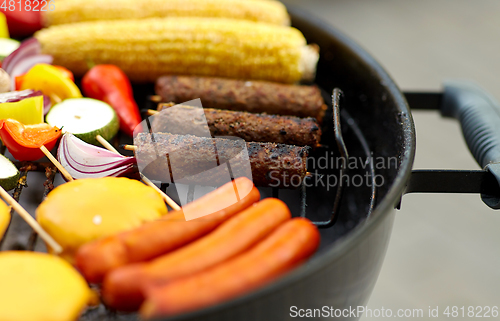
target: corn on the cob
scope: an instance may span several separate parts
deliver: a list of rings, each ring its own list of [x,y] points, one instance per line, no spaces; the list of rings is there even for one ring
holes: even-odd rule
[[[89,22],[55,26],[36,32],[35,37],[41,42],[42,52],[53,56],[55,64],[65,66],[79,76],[83,75],[88,69],[88,61],[97,64],[114,64],[121,68],[134,82],[150,82],[165,74],[177,74],[215,76],[234,78],[267,80],[288,83],[292,83],[302,80],[311,80],[314,76],[318,55],[316,47],[308,46],[301,32],[293,28],[262,23],[220,18],[156,18],[154,19]]]
[[[285,6],[280,1],[258,0],[154,0],[116,0],[112,1],[94,0],[65,0],[57,3],[56,10],[44,12],[43,17],[45,26],[81,22],[85,21],[139,19],[161,17],[217,17],[266,22],[281,25],[290,25],[290,20]]]

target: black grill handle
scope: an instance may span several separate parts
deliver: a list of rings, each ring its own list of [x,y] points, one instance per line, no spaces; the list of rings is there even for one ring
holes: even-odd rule
[[[465,140],[471,152],[481,167],[493,174],[500,184],[500,104],[487,92],[472,81],[450,81],[445,83],[440,109],[443,116],[455,118],[460,122]],[[484,202],[489,206],[496,209],[500,209],[500,197],[482,194],[481,196]]]

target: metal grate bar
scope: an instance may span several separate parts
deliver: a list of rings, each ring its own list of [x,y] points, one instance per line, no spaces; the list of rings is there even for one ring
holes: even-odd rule
[[[344,161],[341,163],[340,174],[341,179],[347,171],[346,163],[349,156],[343,137],[341,125],[340,106],[340,100],[343,95],[342,91],[338,88],[333,89],[332,100],[333,122],[334,137],[340,154]],[[317,226],[323,228],[327,228],[333,225],[337,219],[344,188],[343,183],[338,183],[336,193],[332,210],[329,219],[325,221],[314,221],[313,223]],[[306,192],[303,185],[303,201],[304,217],[305,215],[305,209],[307,205],[305,200],[306,196]]]

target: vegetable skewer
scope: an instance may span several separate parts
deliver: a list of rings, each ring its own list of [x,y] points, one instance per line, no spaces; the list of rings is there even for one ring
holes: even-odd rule
[[[0,186],[0,195],[8,204],[12,206],[17,213],[30,225],[33,229],[53,250],[54,254],[58,254],[62,252],[62,247],[48,234],[30,214],[13,198]]]

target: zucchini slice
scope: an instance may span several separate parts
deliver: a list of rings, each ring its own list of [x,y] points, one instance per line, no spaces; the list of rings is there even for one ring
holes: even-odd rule
[[[67,99],[52,107],[45,119],[50,125],[62,128],[63,132],[69,132],[90,144],[99,145],[96,136],[101,135],[104,139],[109,140],[119,131],[119,121],[116,113],[112,107],[106,103],[101,101],[89,98],[74,98]]]
[[[9,159],[4,156],[0,154],[0,185],[7,191],[12,189],[16,187],[20,174],[19,170],[17,168]]]

